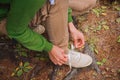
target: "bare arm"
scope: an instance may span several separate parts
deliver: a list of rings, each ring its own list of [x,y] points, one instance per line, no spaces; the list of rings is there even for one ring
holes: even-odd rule
[[[69,22],[68,25],[70,33],[71,36],[75,47],[77,48],[81,48],[85,43],[84,37],[83,33],[77,30],[74,25],[73,22]]]

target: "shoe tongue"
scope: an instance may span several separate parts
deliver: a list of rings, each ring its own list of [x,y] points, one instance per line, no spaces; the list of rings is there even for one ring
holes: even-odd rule
[[[73,50],[71,50],[70,53],[69,53],[72,61],[71,62],[73,61],[74,63],[73,59],[74,60],[77,62],[80,62],[78,61],[82,58],[79,57],[81,57],[80,53],[77,52]]]

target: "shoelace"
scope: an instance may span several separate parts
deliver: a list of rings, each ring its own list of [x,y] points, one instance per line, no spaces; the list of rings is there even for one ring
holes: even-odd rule
[[[66,75],[67,75],[71,72],[72,68],[71,64],[70,60],[71,62],[70,52],[68,55],[69,62],[68,60],[69,68],[69,70]],[[73,44],[71,42],[71,50],[73,51],[75,48]]]
[[[55,0],[49,0],[51,5],[54,5],[55,4]]]

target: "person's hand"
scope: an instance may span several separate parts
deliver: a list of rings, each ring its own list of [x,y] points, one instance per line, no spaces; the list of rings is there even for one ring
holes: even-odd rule
[[[52,62],[56,65],[60,65],[60,66],[64,64],[68,59],[67,55],[64,53],[64,50],[54,45],[53,46],[53,47],[51,51],[49,52],[49,56]]]
[[[72,36],[75,48],[81,48],[85,43],[83,34],[77,30],[73,33],[71,33],[71,37]]]
[[[82,32],[78,31],[75,27],[72,22],[70,23],[69,24],[69,28],[72,39],[74,44],[75,48],[81,48],[85,43],[84,36]]]

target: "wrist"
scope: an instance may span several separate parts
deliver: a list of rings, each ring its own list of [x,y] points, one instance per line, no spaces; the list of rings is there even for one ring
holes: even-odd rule
[[[74,26],[73,22],[69,22],[71,23],[68,23],[70,33],[74,33],[76,30],[75,26]]]

